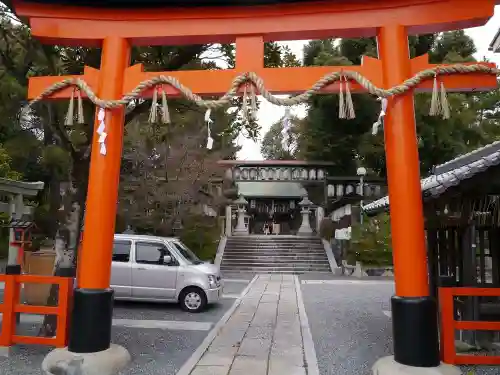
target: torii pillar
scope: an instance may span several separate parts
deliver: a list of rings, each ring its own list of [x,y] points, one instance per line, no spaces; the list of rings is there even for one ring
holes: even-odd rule
[[[276,94],[291,94],[303,92],[326,74],[336,71],[356,70],[379,87],[389,88],[425,69],[432,67],[425,56],[409,59],[408,35],[442,31],[483,25],[493,14],[495,0],[475,0],[472,7],[470,0],[387,0],[383,5],[380,0],[301,2],[241,7],[222,7],[212,6],[177,8],[168,6],[172,0],[141,0],[142,7],[127,9],[124,3],[111,8],[91,8],[97,1],[88,1],[86,6],[70,6],[71,0],[47,0],[28,1],[14,0],[17,13],[30,19],[33,35],[45,43],[102,47],[101,70],[87,68],[81,77],[102,99],[117,99],[134,88],[142,81],[161,74],[173,76],[199,95],[222,95],[237,75],[252,71],[263,79],[268,90]],[[394,357],[380,360],[373,368],[378,375],[432,372],[441,371],[438,339],[436,302],[429,296],[429,292],[413,96],[411,91],[389,100],[385,122],[385,134],[395,273],[396,295],[392,300],[392,313],[394,336]],[[93,139],[83,247],[79,256],[78,277],[69,350],[73,352],[101,354],[109,350],[113,295],[109,285],[113,239],[123,134],[123,109],[106,110],[107,155],[99,154],[98,136]],[[324,39],[334,37],[357,37],[378,36],[379,59],[364,58],[361,66],[328,67],[264,68],[264,40]],[[144,72],[141,65],[129,67],[131,46],[152,45],[174,45],[236,42],[236,68],[228,70],[160,72]],[[497,88],[496,76],[475,74],[440,77],[449,91]],[[35,98],[49,86],[67,77],[37,77],[30,79],[28,98]],[[431,80],[418,85],[414,91],[431,91],[433,84]],[[50,99],[70,98],[71,89],[54,94]],[[332,84],[322,92],[338,92],[339,84]],[[163,87],[169,96],[180,95],[174,88]],[[351,89],[355,92],[363,91],[362,87],[353,83]],[[143,93],[146,98],[152,96],[150,90]]]

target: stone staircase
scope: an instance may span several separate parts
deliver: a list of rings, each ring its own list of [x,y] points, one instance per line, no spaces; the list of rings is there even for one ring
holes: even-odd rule
[[[254,236],[228,237],[221,263],[221,272],[229,272],[288,273],[299,274],[313,272],[331,272],[330,264],[322,243],[320,239],[316,237],[284,236]]]

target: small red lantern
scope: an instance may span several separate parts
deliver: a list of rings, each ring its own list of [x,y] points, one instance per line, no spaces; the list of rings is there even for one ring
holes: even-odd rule
[[[23,264],[24,257],[24,253],[25,249],[30,248],[32,244],[32,230],[36,227],[33,221],[26,220],[23,218],[19,219],[12,219],[7,226],[9,228],[13,230],[13,238],[11,242],[10,241],[10,246],[14,246],[18,248],[17,264]]]

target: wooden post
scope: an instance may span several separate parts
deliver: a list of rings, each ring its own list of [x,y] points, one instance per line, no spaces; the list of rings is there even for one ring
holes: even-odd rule
[[[110,347],[113,300],[113,291],[109,288],[111,271],[112,251],[117,205],[121,158],[122,154],[124,119],[125,107],[105,111],[106,153],[101,152],[99,140],[99,136],[96,132],[100,123],[97,112],[94,128],[87,200],[84,226],[86,234],[83,238],[83,245],[78,258],[78,287],[74,294],[74,307],[71,334],[69,341],[69,351],[79,353],[91,353],[106,350]],[[130,45],[126,39],[116,37],[104,38],[98,94],[102,99],[118,99],[121,95],[125,71],[130,62]]]
[[[394,358],[399,364],[421,367],[434,367],[440,365],[440,356],[438,342],[437,309],[435,300],[429,296],[429,287],[424,229],[423,209],[420,183],[419,162],[414,111],[413,90],[389,99],[384,125],[387,171],[388,176],[394,268],[396,287],[396,296],[392,298],[392,311],[394,346]],[[392,24],[380,28],[378,32],[378,47],[379,57],[382,61],[385,86],[389,88],[411,77],[411,67],[407,31],[404,26]]]

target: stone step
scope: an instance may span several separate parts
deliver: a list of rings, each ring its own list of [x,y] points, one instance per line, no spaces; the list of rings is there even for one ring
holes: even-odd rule
[[[266,251],[271,253],[280,251],[287,252],[301,252],[305,253],[310,252],[322,252],[326,251],[322,248],[309,248],[305,247],[301,248],[281,247],[272,248],[268,247],[240,247],[226,246],[225,249],[231,251],[238,251],[243,252],[252,251],[257,252],[262,251]]]
[[[230,237],[227,241],[221,265],[221,270],[228,272],[247,272],[280,273],[298,274],[312,272],[320,272],[329,273],[331,272],[328,258],[321,241],[318,237],[297,237],[289,236],[285,237],[273,236],[260,236],[258,237],[251,236],[247,237]]]
[[[323,257],[327,255],[324,251],[320,252],[315,252],[305,251],[301,252],[291,251],[281,251],[283,250],[277,251],[234,251],[230,250],[224,252],[224,256],[233,257],[237,256],[254,257],[288,257],[292,258],[295,257]]]
[[[240,245],[226,244],[226,248],[235,249],[243,249],[241,250],[249,249],[260,249],[277,250],[281,249],[290,250],[309,250],[309,249],[313,250],[324,251],[324,249],[322,246],[306,245],[301,246],[293,245],[274,246],[264,245],[250,245],[248,244],[244,245]]]
[[[257,259],[267,259],[265,260],[282,259],[290,260],[299,259],[309,260],[320,259],[328,259],[325,253],[312,254],[262,254],[234,253],[228,252],[230,253],[224,253],[224,258],[227,259],[248,258]]]
[[[221,267],[221,271],[236,272],[234,271],[245,272],[250,272],[273,273],[301,273],[314,272],[314,273],[318,272],[331,273],[329,267],[269,267],[271,266],[265,267],[233,267],[235,266],[227,267]]]
[[[259,265],[266,266],[279,266],[283,265],[300,266],[309,266],[324,265],[328,266],[329,264],[328,259],[316,260],[313,261],[309,260],[296,260],[292,262],[288,260],[277,260],[267,261],[263,260],[243,259],[238,259],[232,260],[224,259],[221,264],[229,266],[230,265],[234,265],[238,266],[242,265],[261,266]]]
[[[314,242],[294,243],[280,243],[258,242],[260,243],[252,242],[240,242],[236,243],[232,242],[227,242],[228,247],[229,246],[238,246],[236,247],[245,246],[257,246],[280,247],[310,247],[308,246],[315,247],[323,247],[323,245],[319,243]]]
[[[322,242],[318,237],[302,237],[288,238],[290,237],[282,238],[279,236],[271,236],[273,235],[265,237],[253,238],[250,236],[230,237],[226,240],[233,242],[294,242],[298,243],[309,242],[313,241],[316,242]]]
[[[267,238],[252,239],[252,237],[242,236],[240,237],[230,237],[226,240],[229,242],[263,242],[286,243],[301,243],[314,242],[321,243],[320,239],[316,237],[307,237],[285,238],[281,238],[278,236],[267,236]]]

